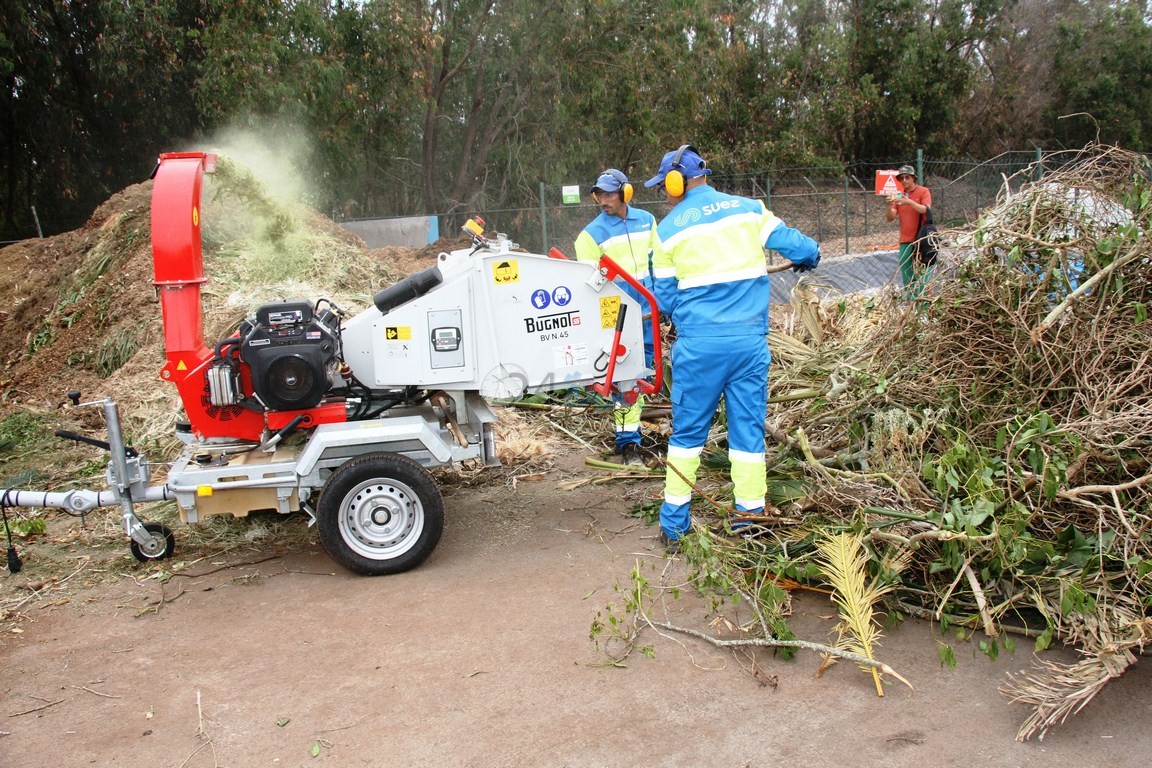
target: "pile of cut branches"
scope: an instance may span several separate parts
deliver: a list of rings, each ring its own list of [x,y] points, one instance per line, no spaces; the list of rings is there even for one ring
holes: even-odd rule
[[[910,306],[895,297],[824,302],[817,324],[805,322],[807,342],[780,334],[770,336],[774,358],[769,425],[769,494],[779,512],[758,523],[755,536],[736,539],[698,530],[708,545],[693,552],[734,583],[761,584],[769,572],[797,579],[818,577],[820,542],[844,532],[856,533],[870,550],[873,576],[896,584],[886,599],[894,610],[986,633],[980,647],[989,655],[1014,647],[1012,634],[1033,637],[1039,650],[1059,641],[1076,647],[1083,658],[1073,665],[1046,663],[1006,682],[1001,691],[1034,710],[1018,730],[1020,740],[1040,736],[1086,704],[1109,680],[1121,674],[1152,639],[1152,467],[1152,349],[1147,309],[1152,303],[1152,190],[1146,158],[1111,147],[1094,146],[1046,161],[1006,181],[997,203],[972,228],[947,233],[950,254],[922,300]],[[911,560],[899,573],[885,566],[908,552]],[[780,604],[758,605],[763,614],[778,615]]]

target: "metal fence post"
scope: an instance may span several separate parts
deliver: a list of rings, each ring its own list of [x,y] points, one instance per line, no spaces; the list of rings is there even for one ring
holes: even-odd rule
[[[916,151],[917,177],[921,183],[926,182],[926,177],[924,176],[923,165],[923,149],[919,147]]]
[[[868,210],[869,208],[868,201],[872,194],[872,190],[862,184],[857,176],[853,175],[849,176],[846,174],[845,178],[846,186],[850,187],[849,181],[853,182],[856,186],[860,188],[863,200],[863,235],[866,239],[869,235],[868,216]],[[847,251],[847,236],[846,238],[846,253]],[[849,198],[846,192],[846,200]]]
[[[817,228],[816,241],[823,241],[822,218],[822,204],[820,206],[819,191],[813,183],[805,175],[801,178],[812,190],[812,196],[817,204],[815,205],[817,221]]]
[[[765,208],[771,212],[771,181],[770,177],[765,177]],[[768,251],[768,262],[770,266],[774,264],[774,251]]]
[[[850,213],[849,190],[849,182],[848,177],[846,174],[843,179],[844,193],[844,221],[845,243],[845,254],[850,252],[849,242],[850,240]]]
[[[540,182],[539,187],[540,209],[542,236],[542,252],[547,253],[549,249],[548,233],[547,228],[547,219],[545,195],[545,186],[544,182]]]

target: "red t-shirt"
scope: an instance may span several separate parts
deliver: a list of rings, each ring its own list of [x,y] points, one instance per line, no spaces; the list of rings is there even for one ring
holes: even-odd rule
[[[901,205],[896,207],[899,219],[900,230],[899,243],[910,243],[916,239],[922,220],[922,215],[911,206]],[[927,187],[918,185],[906,195],[909,200],[930,208],[932,204],[931,193]]]

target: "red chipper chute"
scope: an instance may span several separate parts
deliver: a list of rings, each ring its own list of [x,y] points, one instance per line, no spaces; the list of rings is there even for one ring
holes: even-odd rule
[[[214,172],[216,155],[204,153],[166,153],[161,155],[153,175],[151,226],[155,284],[161,301],[167,361],[161,371],[161,378],[176,385],[193,432],[202,438],[229,437],[244,440],[258,440],[265,427],[264,415],[238,405],[218,406],[211,404],[206,370],[213,353],[204,342],[201,286],[205,281],[201,247],[200,202],[203,172]]]

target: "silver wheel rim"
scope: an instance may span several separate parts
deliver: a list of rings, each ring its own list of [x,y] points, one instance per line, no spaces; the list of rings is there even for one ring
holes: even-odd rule
[[[148,541],[144,543],[137,542],[138,548],[143,555],[150,559],[155,559],[161,556],[165,552],[167,545],[167,537],[162,531],[158,532],[148,531]]]
[[[348,492],[341,503],[339,521],[339,530],[342,538],[352,551],[361,556],[375,560],[383,560],[398,557],[414,547],[422,532],[424,523],[423,505],[415,492],[407,485],[398,481],[376,479],[358,485]]]

